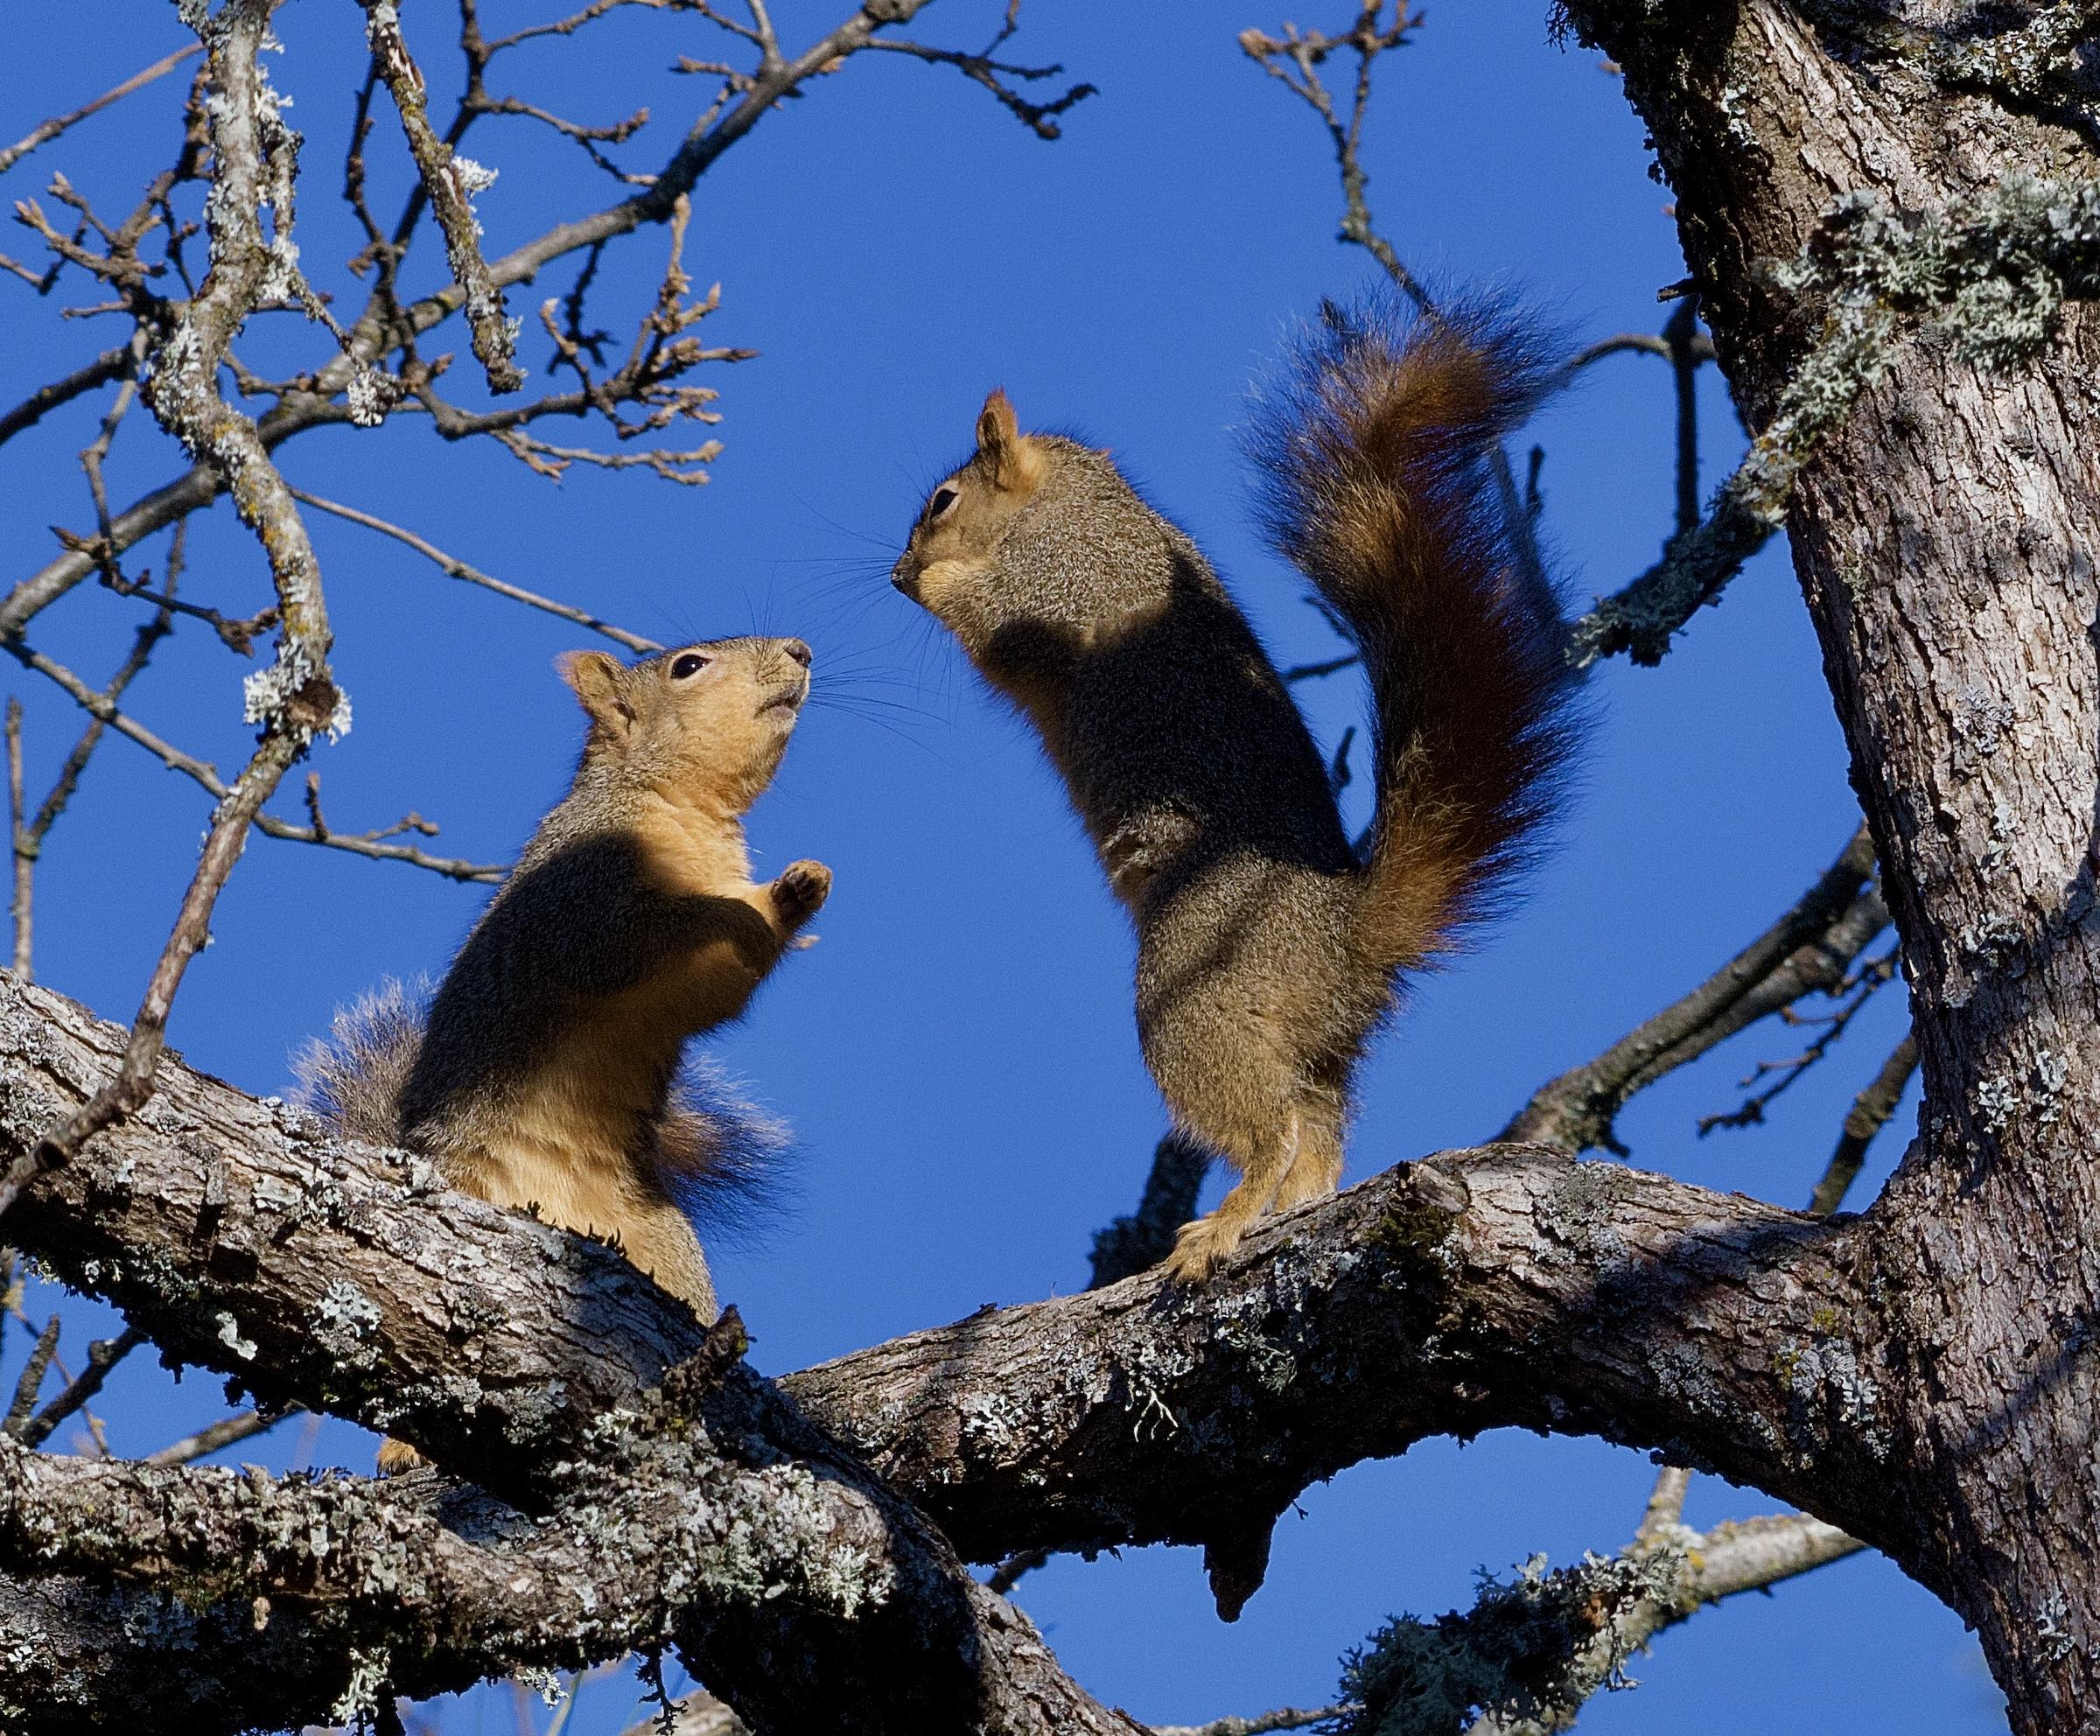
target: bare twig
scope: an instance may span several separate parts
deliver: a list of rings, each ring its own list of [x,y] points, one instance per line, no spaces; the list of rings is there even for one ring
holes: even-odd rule
[[[100,1391],[110,1369],[146,1340],[144,1333],[129,1326],[116,1338],[91,1342],[85,1368],[54,1400],[40,1412],[9,1431],[27,1447],[39,1446],[64,1419],[82,1409]]]
[[[597,148],[599,143],[623,143],[647,123],[650,112],[645,106],[620,122],[600,127],[589,127],[569,120],[515,97],[491,98],[484,95],[469,102],[475,113],[522,116],[540,121],[578,144],[595,164],[626,186],[646,186],[654,184],[654,175],[626,172]]]
[[[1778,1016],[1786,1025],[1818,1026],[1817,1034],[1802,1052],[1779,1061],[1759,1061],[1740,1084],[1746,1088],[1776,1074],[1775,1082],[1750,1096],[1735,1110],[1701,1116],[1696,1129],[1701,1138],[1719,1128],[1741,1128],[1762,1124],[1766,1108],[1826,1056],[1870,998],[1896,975],[1897,953],[1894,949],[1835,982],[1817,985],[1828,995],[1849,997],[1833,1012],[1816,1017],[1801,1014],[1788,1007],[1778,1008]]]
[[[25,818],[20,794],[19,706],[10,698],[8,722],[9,769],[14,867],[14,971],[25,981],[32,976],[34,869],[48,835],[68,805],[107,726],[102,718],[94,715],[74,746],[32,820]],[[132,681],[144,668],[156,646],[172,629],[172,592],[179,578],[186,525],[178,525],[171,543],[166,579],[167,592],[156,616],[136,631],[131,650],[99,696],[104,706],[113,707]]]
[[[1283,671],[1281,677],[1285,683],[1292,684],[1306,680],[1321,678],[1359,665],[1362,660],[1358,654],[1351,653],[1326,660],[1293,666]]]
[[[55,1353],[60,1326],[60,1316],[52,1314],[37,1337],[32,1354],[18,1382],[12,1400],[4,1423],[0,1423],[0,1432],[18,1438],[29,1422],[45,1378]]]
[[[582,610],[502,581],[442,550],[416,534],[370,514],[293,487],[292,495],[304,504],[396,538],[425,556],[449,577],[485,588],[512,600],[554,614],[608,638],[638,653],[651,654],[664,648],[661,644],[603,620]]]
[[[189,1464],[226,1446],[268,1431],[297,1411],[268,1412],[257,1410],[242,1410],[148,1455],[143,1462],[152,1466],[168,1466]]]
[[[72,126],[156,80],[199,51],[199,45],[193,43],[176,50],[87,104],[66,115],[45,121],[16,144],[0,150],[0,173],[4,173],[30,152],[60,136]]]
[[[1032,81],[1058,76],[1064,72],[1062,65],[1032,67],[999,61],[992,58],[990,49],[979,53],[942,49],[908,40],[875,38],[868,44],[869,48],[908,55],[928,62],[953,66],[985,88],[1038,137],[1050,142],[1062,136],[1056,118],[1087,97],[1097,94],[1097,87],[1088,82],[1074,83],[1060,95],[1044,103],[1030,102],[1009,80]]]
[[[0,648],[52,681],[85,710],[160,760],[165,766],[189,777],[221,802],[232,792],[212,765],[178,748],[125,713],[67,668],[18,640],[0,641]],[[254,822],[265,835],[290,841],[323,844],[378,859],[400,861],[458,879],[493,883],[500,880],[505,871],[499,865],[434,857],[410,846],[385,844],[378,840],[406,829],[423,830],[429,822],[412,819],[367,834],[346,834],[330,830],[319,833],[262,813]]]
[[[13,927],[12,970],[25,981],[30,978],[33,928],[33,853],[25,848],[24,778],[21,738],[22,710],[18,698],[10,695],[6,707],[5,732],[12,882],[10,907]]]
[[[52,410],[102,385],[129,376],[136,366],[134,346],[128,343],[105,352],[66,377],[38,388],[18,405],[0,416],[0,444],[35,424]]]
[[[1499,1138],[1558,1144],[1577,1152],[1600,1146],[1623,1154],[1613,1131],[1616,1115],[1630,1097],[1654,1081],[1708,1052],[1727,1037],[1813,990],[1841,983],[1852,960],[1888,922],[1886,909],[1869,883],[1873,866],[1872,844],[1864,825],[1819,881],[1767,931],[1699,987],[1644,1022],[1597,1058],[1544,1086]]]
[[[1808,1208],[1815,1215],[1828,1216],[1837,1213],[1861,1169],[1869,1144],[1893,1115],[1918,1066],[1919,1056],[1914,1035],[1907,1032],[1882,1065],[1874,1080],[1857,1097],[1842,1126],[1841,1136],[1824,1173],[1815,1190]]]
[[[524,378],[514,360],[514,331],[505,316],[500,287],[492,277],[480,245],[480,229],[471,200],[493,182],[494,173],[456,152],[452,144],[439,138],[429,122],[424,80],[402,36],[398,9],[388,0],[360,0],[366,14],[368,38],[377,71],[393,95],[411,156],[444,239],[447,257],[468,322],[474,354],[483,363],[491,391],[500,394],[519,388]]]
[[[485,60],[528,39],[551,35],[569,36],[586,24],[625,5],[638,5],[653,10],[690,10],[685,0],[595,0],[578,12],[547,24],[526,27],[504,37],[487,40],[483,46]]]

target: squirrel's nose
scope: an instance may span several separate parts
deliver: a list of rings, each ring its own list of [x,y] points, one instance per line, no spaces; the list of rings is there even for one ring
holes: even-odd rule
[[[813,654],[809,646],[801,639],[789,639],[782,641],[782,648],[787,655],[807,670],[812,663]]]

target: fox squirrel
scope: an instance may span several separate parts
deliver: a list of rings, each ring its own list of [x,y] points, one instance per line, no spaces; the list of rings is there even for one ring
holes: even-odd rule
[[[1345,834],[1320,753],[1257,638],[1191,539],[1143,500],[1106,455],[1064,437],[1021,433],[1004,390],[990,394],[976,423],[975,454],[929,493],[892,580],[954,632],[985,679],[1034,723],[1138,930],[1137,1018],[1144,1055],[1179,1126],[1236,1166],[1241,1177],[1215,1212],[1184,1225],[1167,1264],[1178,1279],[1200,1282],[1261,1214],[1326,1194],[1338,1186],[1353,1073],[1369,1035],[1392,1008],[1398,974],[1432,963],[1492,903],[1547,819],[1571,733],[1558,600],[1515,563],[1485,483],[1487,444],[1524,418],[1551,375],[1518,321],[1486,306],[1403,325],[1376,309],[1348,314],[1330,305],[1294,350],[1279,388],[1259,397],[1246,447],[1262,480],[1264,528],[1354,635],[1375,699],[1376,816],[1361,857]]]
[[[571,791],[543,820],[421,1015],[395,990],[338,1018],[332,1046],[312,1045],[298,1062],[304,1096],[343,1135],[428,1152],[456,1187],[501,1206],[534,1206],[548,1222],[611,1242],[708,1323],[718,1302],[686,1204],[735,1177],[755,1142],[750,1120],[679,1072],[689,1038],[740,1016],[755,990],[827,898],[832,876],[821,863],[795,861],[771,883],[753,884],[739,818],[770,783],[809,689],[810,650],[800,639],[739,638],[683,647],[627,666],[603,652],[570,653],[556,662],[590,719]],[[382,1470],[413,1462],[409,1450],[388,1442]]]

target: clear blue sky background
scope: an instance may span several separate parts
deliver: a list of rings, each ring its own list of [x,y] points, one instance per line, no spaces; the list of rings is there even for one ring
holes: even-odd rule
[[[1026,422],[1085,428],[1208,546],[1284,662],[1335,649],[1295,580],[1252,537],[1233,436],[1245,390],[1290,318],[1368,282],[1368,260],[1335,243],[1336,177],[1314,117],[1239,53],[1236,31],[1282,22],[1255,0],[1239,8],[1032,0],[1011,52],[1102,88],[1044,144],[949,70],[868,54],[766,119],[697,188],[687,265],[724,293],[705,334],[763,355],[716,373],[726,449],[705,489],[579,470],[550,486],[492,444],[444,446],[419,419],[304,437],[279,455],[291,481],[401,521],[478,566],[666,640],[766,628],[809,638],[822,692],[751,830],[763,864],[819,856],[838,876],[817,948],[788,961],[748,1022],[713,1046],[798,1133],[793,1204],[760,1242],[714,1250],[721,1287],[754,1328],[760,1366],[782,1371],[972,1310],[1080,1288],[1091,1232],[1133,1204],[1163,1116],[1132,1040],[1129,934],[1033,743],[884,577],[923,488],[962,452],[983,393],[1004,383]],[[1772,550],[1652,672],[1614,663],[1595,680],[1598,724],[1563,845],[1477,956],[1427,985],[1366,1071],[1349,1175],[1491,1134],[1533,1089],[1702,976],[1800,892],[1856,823],[1817,653],[1782,550]],[[1280,1526],[1270,1581],[1236,1628],[1216,1622],[1193,1550],[1053,1564],[1018,1596],[1088,1687],[1148,1720],[1186,1721],[1333,1698],[1337,1657],[1392,1613],[1464,1606],[1477,1570],[1623,1544],[1653,1474],[1643,1458],[1595,1443],[1502,1434],[1345,1473]],[[1414,45],[1387,60],[1365,150],[1379,220],[1415,268],[1446,284],[1518,284],[1585,338],[1660,325],[1655,290],[1684,272],[1666,202],[1617,80],[1590,54],[1550,45],[1542,4],[1434,7]],[[357,830],[415,808],[444,823],[438,847],[490,860],[513,853],[565,785],[579,718],[548,666],[578,634],[452,583],[397,543],[315,516],[354,732],[317,755],[332,823]],[[2004,1727],[1974,1643],[1929,1596],[1875,1558],[1699,1616],[1585,1715],[1593,1732],[1976,1732]],[[173,1021],[186,1058],[256,1091],[284,1088],[290,1050],[380,976],[440,971],[485,894],[413,871],[261,839],[238,871]],[[114,1018],[129,1018],[192,865],[206,800],[134,747],[106,746],[40,869],[38,974]],[[1659,361],[1606,363],[1540,419],[1548,529],[1578,599],[1616,588],[1651,560],[1670,525],[1669,388]],[[1796,1034],[1764,1028],[1640,1099],[1620,1126],[1642,1166],[1791,1203],[1806,1199],[1848,1102],[1901,1030],[1899,988],[1754,1133],[1692,1134]],[[493,85],[596,124],[652,106],[626,163],[659,164],[703,94],[666,66],[724,48],[701,20],[640,13],[508,57]],[[309,138],[298,239],[318,283],[357,306],[339,165],[362,54],[355,7],[304,0],[285,10],[275,76]],[[184,39],[172,7],[150,0],[101,0],[11,32],[0,138],[95,94]],[[467,148],[502,174],[480,206],[494,253],[618,195],[612,183],[532,122],[496,119]],[[0,191],[27,197],[60,168],[113,214],[172,153],[181,80],[172,78],[27,160]],[[49,557],[51,522],[93,525],[76,466],[101,405],[81,402],[6,448],[0,560],[8,584]],[[138,716],[228,770],[242,758],[238,660],[186,626],[133,691]],[[73,321],[8,277],[7,402],[119,337],[116,320]],[[135,1358],[106,1402],[117,1449],[145,1452],[219,1412],[215,1380],[171,1381]],[[243,614],[268,600],[260,551],[222,508],[192,536],[191,594]],[[95,676],[115,664],[139,606],[88,587],[36,624],[35,641]],[[650,230],[610,256],[599,322],[624,334],[654,286],[665,240]],[[369,1466],[370,1437],[332,1422],[309,1439],[295,1423],[233,1456]],[[108,468],[119,502],[172,475],[178,458],[141,412],[122,429]],[[10,675],[28,704],[32,789],[46,782],[78,720],[51,690]],[[274,314],[242,346],[263,373],[319,360],[318,333]],[[441,96],[458,78],[450,9],[422,0],[408,30]],[[997,23],[988,0],[940,0],[914,34],[974,48]],[[1704,399],[1707,486],[1733,461],[1741,435],[1710,371]],[[1329,745],[1362,703],[1348,677],[1299,690]],[[633,1693],[598,1682],[569,1727],[581,1736],[619,1729]],[[374,177],[389,209],[406,180],[395,117],[381,102]],[[511,298],[536,371],[546,358],[532,309],[571,280],[566,265]],[[1693,1522],[1770,1509],[1768,1498],[1701,1479]],[[776,0],[792,46],[830,27],[844,5]],[[451,1711],[448,1730],[510,1729],[500,1690]],[[1885,1174],[1914,1114],[1907,1104],[1854,1201]],[[492,35],[556,11],[489,0]],[[67,1302],[74,1356],[108,1314]],[[463,335],[452,326],[453,396],[474,401]],[[430,247],[410,287],[439,281]]]

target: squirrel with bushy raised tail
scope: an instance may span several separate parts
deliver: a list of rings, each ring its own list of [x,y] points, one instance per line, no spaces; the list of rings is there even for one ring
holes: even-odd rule
[[[1514,557],[1486,468],[1490,444],[1525,419],[1553,375],[1524,321],[1486,305],[1404,323],[1377,308],[1348,312],[1330,305],[1296,346],[1279,384],[1258,396],[1245,446],[1258,476],[1266,531],[1355,638],[1374,696],[1376,809],[1361,855],[1345,833],[1320,752],[1255,634],[1192,540],[1140,498],[1107,455],[1064,437],[1022,433],[1003,390],[985,401],[972,456],[929,493],[892,578],[953,631],[986,681],[1033,722],[1138,931],[1137,1018],[1143,1054],[1180,1130],[1237,1168],[1240,1178],[1214,1211],[1184,1226],[1166,1264],[1182,1282],[1203,1280],[1262,1214],[1325,1195],[1339,1184],[1354,1073],[1370,1034],[1392,1009],[1401,975],[1434,963],[1492,905],[1548,820],[1572,735],[1558,600]]]
[[[770,883],[752,880],[741,818],[773,779],[810,686],[811,651],[800,639],[743,638],[684,646],[627,666],[603,652],[570,653],[556,664],[588,715],[588,733],[570,794],[546,816],[422,1013],[396,988],[338,1018],[331,1046],[313,1045],[299,1060],[304,1096],[344,1136],[427,1153],[455,1187],[500,1205],[533,1208],[546,1221],[611,1242],[708,1324],[718,1313],[715,1291],[688,1208],[743,1181],[767,1132],[747,1113],[681,1068],[690,1037],[736,1018],[830,892],[830,871],[815,861],[795,861]],[[404,1468],[414,1454],[388,1441],[381,1468]]]

